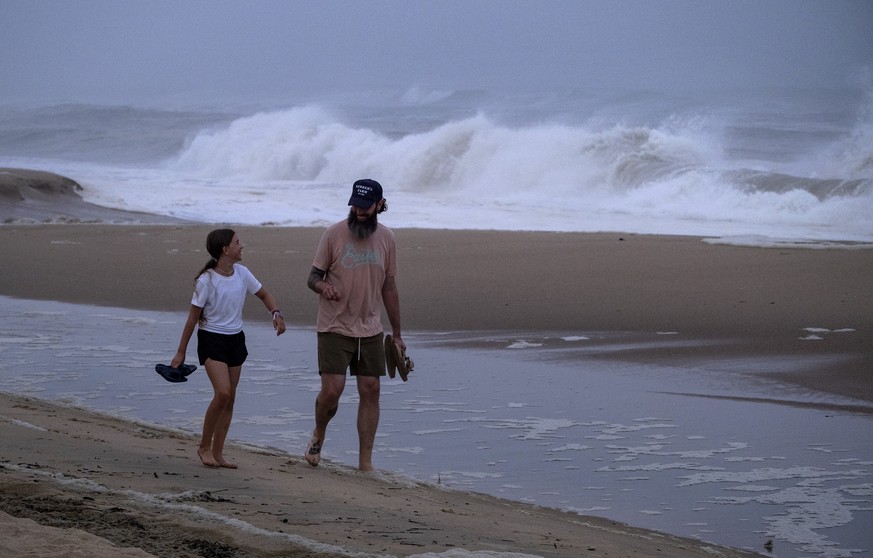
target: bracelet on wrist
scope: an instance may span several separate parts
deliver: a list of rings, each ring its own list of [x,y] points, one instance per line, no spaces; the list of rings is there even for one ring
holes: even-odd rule
[[[272,310],[271,314],[274,319],[278,316],[279,317],[283,319],[284,319],[284,317],[281,311],[282,310],[277,309],[273,311]]]

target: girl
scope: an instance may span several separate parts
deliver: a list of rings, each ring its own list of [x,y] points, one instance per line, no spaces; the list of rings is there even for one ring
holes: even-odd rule
[[[195,277],[194,292],[188,317],[183,329],[177,353],[169,365],[173,367],[184,365],[188,343],[197,325],[198,356],[200,364],[204,366],[214,389],[214,396],[206,411],[198,454],[204,466],[215,468],[222,467],[236,469],[236,465],[225,460],[223,450],[232,417],[236,391],[240,379],[242,366],[247,356],[242,317],[242,311],[246,295],[253,294],[261,300],[271,314],[274,328],[279,336],[286,331],[284,319],[276,301],[246,267],[240,264],[243,246],[235,232],[229,229],[219,229],[208,233],[206,246],[211,258]]]

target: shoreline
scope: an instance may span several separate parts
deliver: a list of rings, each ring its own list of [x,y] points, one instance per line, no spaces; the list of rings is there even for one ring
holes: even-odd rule
[[[633,527],[617,522],[378,474],[362,474],[340,466],[309,467],[302,458],[275,451],[232,444],[236,453],[244,453],[245,466],[237,470],[206,470],[190,454],[196,447],[196,436],[137,423],[37,399],[0,393],[0,434],[11,449],[0,465],[0,501],[5,514],[0,514],[1,551],[29,546],[28,558],[74,545],[84,556],[223,556],[227,555],[323,557],[346,556],[408,556],[422,553],[465,552],[525,553],[543,557],[600,556],[742,557],[756,554]]]

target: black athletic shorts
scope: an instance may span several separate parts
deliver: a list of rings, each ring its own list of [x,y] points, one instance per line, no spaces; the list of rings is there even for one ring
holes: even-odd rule
[[[206,331],[198,328],[197,334],[198,342],[197,352],[200,364],[204,366],[207,359],[225,363],[230,367],[241,366],[245,361],[248,354],[245,342],[245,336],[243,331],[236,334],[228,335]]]

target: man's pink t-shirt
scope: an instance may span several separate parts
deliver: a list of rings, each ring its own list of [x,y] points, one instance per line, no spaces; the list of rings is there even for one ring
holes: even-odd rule
[[[382,289],[385,279],[396,276],[396,257],[394,236],[391,230],[380,224],[368,239],[359,239],[350,232],[346,220],[328,228],[322,236],[312,266],[325,271],[325,280],[333,284],[342,297],[338,300],[328,300],[320,296],[317,323],[317,332],[332,332],[356,338],[369,337],[382,332],[381,314],[382,304]]]

